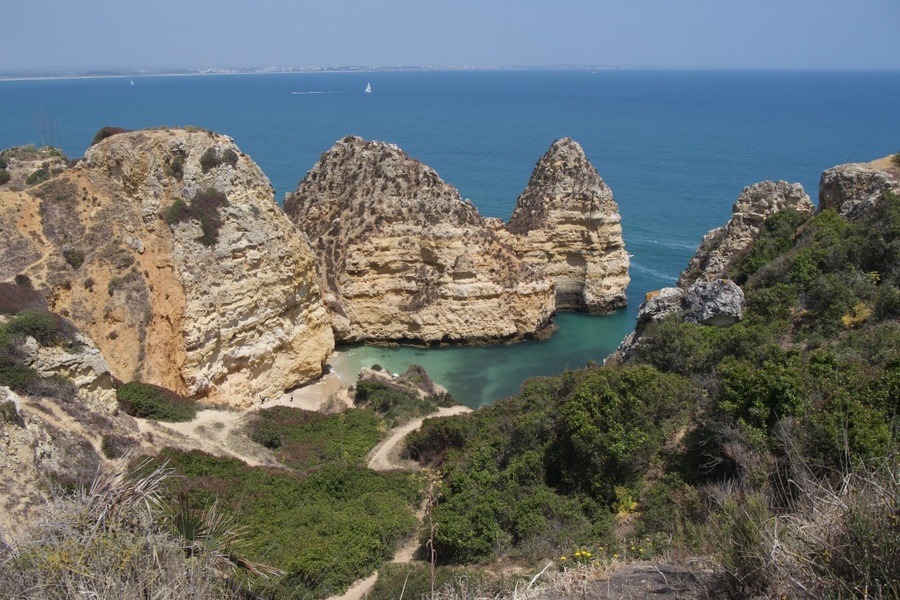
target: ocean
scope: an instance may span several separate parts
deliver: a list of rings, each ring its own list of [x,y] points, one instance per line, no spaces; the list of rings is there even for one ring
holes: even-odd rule
[[[742,188],[768,178],[801,183],[815,203],[821,171],[839,163],[867,161],[900,151],[900,72],[754,72],[606,70],[538,70],[315,73],[0,81],[0,148],[31,143],[58,145],[71,157],[81,156],[98,128],[108,125],[129,128],[196,125],[228,135],[259,164],[272,182],[279,200],[294,189],[323,152],[347,134],[393,143],[435,170],[477,206],[483,215],[507,219],[538,158],[561,136],[576,139],[612,190],[620,208],[626,249],[633,255],[628,308],[604,317],[565,313],[557,316],[558,331],[548,340],[505,346],[436,349],[356,347],[342,349],[333,362],[338,374],[351,381],[359,367],[377,363],[397,373],[417,362],[465,404],[476,407],[516,393],[525,378],[580,368],[590,361],[601,362],[633,326],[637,309],[646,292],[673,284],[707,230],[724,225]]]

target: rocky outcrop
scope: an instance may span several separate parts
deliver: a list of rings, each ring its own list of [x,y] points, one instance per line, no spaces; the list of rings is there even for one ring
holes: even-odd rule
[[[698,281],[694,283],[687,289],[682,305],[686,312],[685,317],[685,322],[724,327],[732,325],[742,318],[745,305],[745,298],[742,288],[731,280],[720,279],[713,281]]]
[[[338,341],[408,342],[429,344],[513,341],[538,335],[547,328],[554,310],[554,284],[524,262],[488,228],[472,203],[462,201],[457,190],[440,179],[435,171],[412,158],[393,145],[347,136],[325,153],[292,194],[287,195],[284,206],[289,218],[309,236],[318,260],[320,283]]]
[[[836,166],[824,171],[820,179],[819,194],[819,210],[833,209],[843,216],[852,217],[870,207],[882,197],[885,192],[900,194],[900,164],[894,155],[866,163],[852,163]]]
[[[157,384],[187,395],[243,406],[259,395],[272,395],[319,377],[334,344],[315,279],[315,263],[305,240],[276,205],[271,184],[254,162],[239,151],[230,138],[205,131],[160,129],[118,134],[92,146],[77,166],[25,192],[0,192],[0,243],[15,249],[15,258],[0,259],[0,281],[24,276],[47,298],[50,309],[72,319],[96,344],[116,378]]]
[[[23,344],[25,364],[33,368],[43,378],[59,377],[72,382],[80,399],[93,410],[102,413],[113,413],[116,408],[116,396],[113,379],[108,363],[95,346],[92,341],[76,331],[71,346],[65,348],[54,345],[42,346],[34,338],[28,337]]]
[[[726,272],[732,261],[754,241],[759,237],[761,225],[771,215],[782,210],[791,209],[808,213],[814,211],[814,206],[799,183],[790,184],[784,181],[764,181],[745,188],[732,207],[732,216],[725,226],[710,231],[703,239],[697,251],[678,281],[678,287],[686,289],[696,281],[713,281],[726,277]]]
[[[677,287],[670,287],[648,293],[644,301],[639,308],[634,331],[628,334],[620,344],[609,363],[617,363],[627,360],[637,348],[641,336],[649,324],[660,321],[672,313],[679,313],[685,322],[721,327],[727,327],[737,322],[742,318],[746,303],[742,288],[731,280],[721,279],[712,281],[696,281],[685,290]]]
[[[588,160],[579,144],[567,137],[554,142],[537,163],[526,188],[519,197],[503,237],[525,262],[537,268],[556,283],[556,309],[572,309],[598,313],[609,312],[626,305],[625,291],[629,282],[629,257],[625,251],[618,207],[611,191]]]

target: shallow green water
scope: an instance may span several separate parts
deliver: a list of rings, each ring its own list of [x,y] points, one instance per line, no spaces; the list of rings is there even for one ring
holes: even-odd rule
[[[345,382],[354,382],[360,368],[378,364],[392,372],[403,373],[410,364],[421,364],[433,379],[447,388],[460,403],[475,408],[518,393],[521,384],[527,378],[542,375],[556,375],[567,369],[583,368],[590,360],[600,362],[615,349],[626,331],[633,324],[630,319],[626,328],[626,312],[620,311],[610,316],[594,316],[571,313],[558,314],[555,319],[559,329],[547,340],[499,346],[455,347],[428,349],[408,347],[385,347],[357,346],[340,349],[331,364]]]

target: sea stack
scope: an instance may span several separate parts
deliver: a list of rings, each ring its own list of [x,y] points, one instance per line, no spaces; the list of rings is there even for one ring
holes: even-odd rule
[[[514,341],[539,336],[547,329],[554,311],[554,284],[522,260],[489,229],[478,211],[432,169],[407,155],[395,145],[348,136],[325,152],[292,194],[288,195],[283,206],[290,219],[308,236],[318,260],[320,283],[338,342],[480,343]]]
[[[612,192],[586,157],[580,145],[570,138],[556,140],[537,163],[526,188],[519,197],[511,217],[505,228],[505,239],[522,259],[554,281],[556,288],[556,308],[562,310],[571,309],[597,313],[607,313],[627,304],[625,292],[629,282],[629,257],[625,250],[619,211]]]
[[[19,261],[3,260],[0,281],[24,276],[47,300],[50,310],[68,317],[94,340],[117,380],[150,382],[189,396],[240,406],[261,395],[272,395],[319,377],[334,344],[316,282],[314,258],[304,240],[276,204],[271,183],[251,159],[239,151],[230,138],[202,130],[160,129],[115,134],[92,146],[77,166],[23,192],[0,192],[0,220],[4,225],[0,241],[5,248],[14,248]]]

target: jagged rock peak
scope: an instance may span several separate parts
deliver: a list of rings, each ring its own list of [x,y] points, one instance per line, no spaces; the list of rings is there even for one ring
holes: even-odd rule
[[[575,309],[603,314],[626,304],[625,290],[629,282],[629,257],[625,250],[618,207],[609,188],[589,161],[580,145],[569,137],[554,142],[537,163],[526,188],[519,197],[506,229],[510,235],[507,240],[524,260],[546,273],[556,284],[557,309]]]
[[[893,155],[867,163],[850,163],[836,166],[824,171],[820,179],[819,194],[819,210],[832,208],[843,216],[852,217],[870,207],[887,191],[900,195],[900,164],[897,159],[898,155]]]
[[[713,281],[726,277],[726,272],[732,261],[759,236],[762,224],[769,216],[786,209],[791,209],[808,213],[813,211],[815,207],[799,183],[763,181],[744,188],[732,208],[732,216],[725,226],[711,230],[704,237],[697,251],[678,281],[678,287],[686,289],[696,281]]]
[[[288,216],[312,240],[318,261],[320,283],[338,341],[402,341],[428,343],[514,340],[536,335],[546,328],[554,311],[552,284],[523,262],[487,226],[475,207],[427,166],[407,155],[395,145],[346,136],[325,153],[283,205]]]
[[[0,233],[0,241],[14,248],[21,261],[0,261],[0,280],[8,281],[23,273],[47,299],[51,311],[68,315],[96,344],[118,380],[154,383],[184,394],[247,407],[258,394],[272,395],[320,376],[334,343],[316,283],[314,259],[307,244],[276,204],[271,184],[256,164],[227,137],[200,129],[156,129],[116,134],[93,145],[76,167],[20,194],[0,193],[0,221],[15,224]]]

